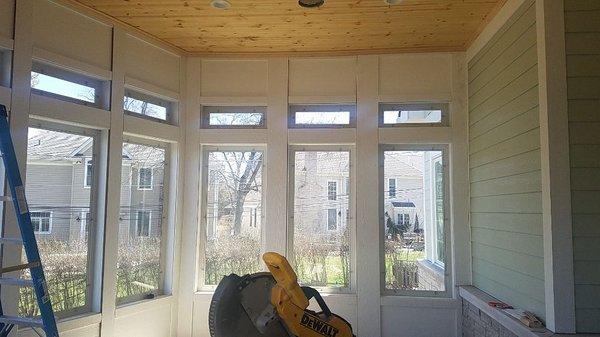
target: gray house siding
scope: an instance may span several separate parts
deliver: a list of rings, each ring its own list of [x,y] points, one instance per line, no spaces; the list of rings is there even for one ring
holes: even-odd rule
[[[600,196],[600,1],[583,1],[565,0],[565,16],[568,98],[570,137],[571,175],[574,256],[576,316],[577,331],[584,333],[600,333],[600,212],[597,207]]]
[[[545,317],[544,272],[542,222],[540,146],[535,8],[534,1],[526,1],[523,5],[469,63],[468,72],[469,86],[469,131],[472,255],[473,284],[482,290],[514,306],[529,310],[541,317]]]
[[[73,176],[73,167],[70,162],[67,162],[59,164],[45,165],[37,163],[28,163],[26,179],[26,195],[28,199],[29,208],[31,212],[42,211],[52,211],[51,234],[38,234],[38,239],[43,240],[50,239],[67,240],[70,238],[71,218],[71,211],[69,207],[71,200],[71,183]]]

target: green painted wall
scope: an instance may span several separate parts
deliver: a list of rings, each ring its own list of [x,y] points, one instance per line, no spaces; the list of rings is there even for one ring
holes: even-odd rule
[[[575,284],[577,332],[600,333],[600,0],[565,0],[565,17],[568,96],[570,139],[572,205],[573,223]]]
[[[529,310],[541,317],[545,317],[544,271],[542,225],[540,134],[538,102],[538,84],[535,5],[533,0],[528,0],[469,63],[468,77],[469,83],[469,138],[473,281],[474,285],[494,296],[515,306]]]

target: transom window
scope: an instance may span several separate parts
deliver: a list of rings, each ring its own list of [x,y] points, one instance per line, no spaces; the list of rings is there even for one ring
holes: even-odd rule
[[[422,125],[433,126],[448,126],[448,104],[443,103],[437,104],[418,104],[380,104],[379,108],[380,120],[380,126]]]
[[[300,284],[323,288],[323,291],[330,292],[348,291],[351,286],[351,268],[353,264],[351,252],[351,214],[353,214],[353,203],[350,195],[341,193],[337,189],[337,181],[351,180],[350,149],[329,149],[325,147],[292,147],[290,151],[290,196],[293,209],[288,222],[292,227],[290,231],[291,248],[289,253]]]
[[[266,126],[266,107],[260,107],[212,106],[204,106],[202,110],[202,118],[201,127],[206,128],[261,128]]]
[[[446,203],[447,197],[446,191],[445,152],[443,148],[419,148],[383,146],[382,154],[383,164],[383,175],[381,179],[390,183],[394,181],[396,193],[392,196],[389,190],[383,191],[382,220],[382,233],[384,233],[385,291],[393,293],[423,296],[444,296],[448,294],[449,279],[445,270],[446,260],[446,252],[447,224],[445,215],[447,211]],[[393,179],[394,175],[403,179]]]
[[[30,214],[31,218],[31,222],[33,227],[36,234],[51,234],[52,218],[52,212],[31,212]]]
[[[289,120],[289,127],[293,128],[312,127],[319,127],[323,128],[332,127],[354,127],[356,118],[356,105],[290,105],[289,111],[290,115]]]
[[[131,115],[148,117],[162,121],[168,121],[171,117],[172,111],[175,104],[174,102],[162,99],[152,96],[144,94],[131,90],[126,90],[124,100],[124,110]]]

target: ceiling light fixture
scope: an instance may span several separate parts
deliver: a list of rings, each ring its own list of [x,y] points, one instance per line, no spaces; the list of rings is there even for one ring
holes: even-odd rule
[[[211,6],[214,8],[218,9],[223,10],[229,9],[231,7],[231,3],[229,1],[225,0],[212,0],[211,2]]]
[[[301,7],[309,8],[313,8],[322,6],[324,4],[325,0],[299,0],[298,2]]]

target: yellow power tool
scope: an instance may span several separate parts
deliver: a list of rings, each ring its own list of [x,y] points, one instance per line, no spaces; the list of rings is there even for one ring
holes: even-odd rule
[[[263,255],[263,259],[271,273],[258,273],[247,275],[241,277],[235,274],[224,277],[219,284],[212,298],[209,315],[209,329],[212,337],[353,337],[352,327],[346,320],[330,311],[322,297],[316,289],[309,287],[300,287],[295,273],[286,258],[279,254],[270,252]],[[316,301],[321,311],[317,312],[308,309],[311,298]]]

